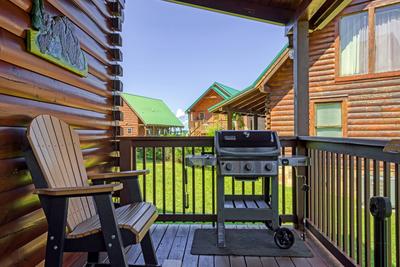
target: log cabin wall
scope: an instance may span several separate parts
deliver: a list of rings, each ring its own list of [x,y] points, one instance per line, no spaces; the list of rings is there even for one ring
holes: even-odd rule
[[[128,104],[123,100],[123,106],[122,104],[121,110],[124,115],[123,114],[123,119],[120,126],[121,132],[120,131],[121,136],[137,136],[141,135],[142,136],[145,134],[144,131],[143,123],[141,122],[139,118],[134,111],[130,108]],[[130,134],[128,131],[129,127],[131,130]]]
[[[31,193],[34,188],[21,151],[26,127],[33,118],[41,113],[54,115],[74,126],[79,133],[86,166],[89,172],[93,172],[112,167],[115,162],[113,155],[115,145],[113,141],[117,131],[117,120],[120,116],[115,106],[122,102],[117,91],[122,89],[122,85],[117,78],[122,73],[117,61],[122,60],[117,45],[121,45],[119,35],[121,23],[120,15],[124,4],[122,0],[112,3],[104,1],[62,0],[44,0],[45,10],[52,15],[65,15],[73,24],[75,31],[88,62],[89,73],[86,79],[26,52],[26,32],[31,26],[30,12],[32,7],[32,0],[1,0],[0,5],[0,266],[32,266],[43,263],[47,233],[47,223],[37,196]],[[72,266],[82,255],[71,254],[64,257],[65,266]]]
[[[338,54],[338,29],[337,24],[342,16],[377,6],[382,6],[400,2],[392,0],[369,1],[361,0],[354,0],[348,7],[323,29],[310,34],[310,70],[309,79],[310,101],[310,134],[314,136],[314,104],[321,102],[333,102],[338,101],[342,102],[343,133],[344,137],[363,138],[400,138],[400,72],[394,75],[370,76],[347,78],[342,79],[335,72],[339,65]],[[271,88],[270,103],[269,107],[270,117],[269,121],[271,129],[277,130],[281,135],[293,135],[293,107],[294,103],[293,88],[292,61],[288,59],[285,64],[271,79],[267,84]]]

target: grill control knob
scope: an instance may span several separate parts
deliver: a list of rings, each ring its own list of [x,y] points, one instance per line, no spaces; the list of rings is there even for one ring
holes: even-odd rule
[[[244,169],[247,171],[251,171],[252,169],[252,165],[250,163],[246,163],[244,166]]]
[[[232,163],[229,163],[229,162],[225,164],[225,168],[227,171],[231,171],[232,169]]]
[[[272,163],[269,162],[265,164],[265,170],[269,172],[270,171],[272,171],[273,167]]]

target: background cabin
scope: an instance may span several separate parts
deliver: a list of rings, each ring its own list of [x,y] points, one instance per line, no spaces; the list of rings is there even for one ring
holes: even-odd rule
[[[400,32],[395,30],[400,24],[400,1],[385,1],[367,2],[353,1],[323,29],[310,34],[310,55],[309,62],[310,66],[309,81],[310,106],[309,119],[310,123],[309,134],[317,136],[369,138],[400,138],[400,94],[400,60],[397,56],[400,52]],[[263,74],[259,85],[234,96],[222,103],[211,108],[211,112],[226,114],[228,109],[243,114],[266,115],[266,129],[277,130],[279,134],[289,136],[294,134],[294,102],[293,79],[293,57],[291,48],[286,46],[279,53]]]
[[[243,116],[239,113],[235,114],[230,114],[231,118],[226,114],[210,113],[209,109],[214,106],[223,103],[238,94],[240,91],[217,82],[215,82],[186,110],[189,118],[189,136],[200,136],[213,135],[215,130],[232,129],[255,129],[253,125],[263,125],[262,118],[258,119],[262,121],[260,124],[254,123],[254,117]]]
[[[172,135],[176,135],[180,134],[184,126],[182,123],[162,100],[153,98],[124,93],[122,94],[123,104],[121,109],[123,113],[123,118],[121,122],[121,136],[149,136]]]

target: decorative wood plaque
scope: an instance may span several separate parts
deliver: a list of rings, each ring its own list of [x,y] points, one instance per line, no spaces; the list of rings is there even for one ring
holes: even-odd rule
[[[74,32],[74,26],[68,18],[64,16],[51,16],[44,11],[43,0],[34,0],[31,13],[32,25],[32,29],[29,29],[27,33],[27,50],[31,53],[60,66],[68,70],[81,76],[86,77],[88,73],[88,66],[86,58],[82,50],[81,50],[79,41]]]

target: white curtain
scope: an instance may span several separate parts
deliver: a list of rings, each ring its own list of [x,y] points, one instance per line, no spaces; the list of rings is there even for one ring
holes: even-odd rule
[[[380,72],[400,70],[400,5],[394,5],[387,7],[376,9],[375,20],[375,31],[376,53],[376,59],[375,68],[376,72]]]
[[[367,12],[363,12],[343,17],[340,22],[340,75],[344,76],[367,73],[368,69],[368,16]]]

